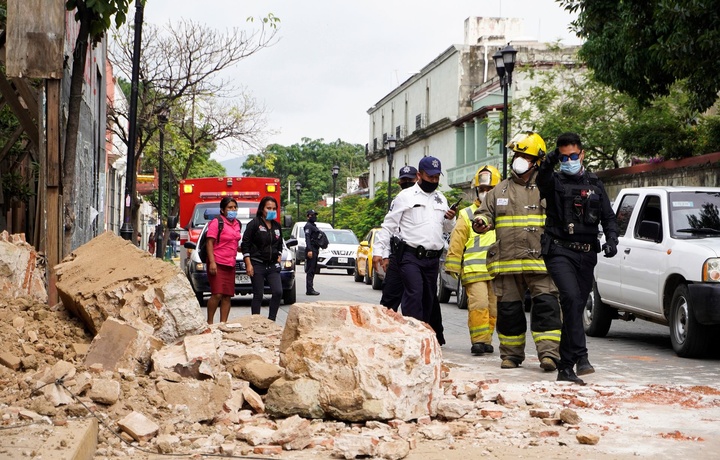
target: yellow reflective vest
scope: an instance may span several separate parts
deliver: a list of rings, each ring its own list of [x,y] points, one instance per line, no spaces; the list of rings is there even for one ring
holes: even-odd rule
[[[495,231],[489,231],[482,235],[474,232],[471,227],[472,220],[475,212],[479,206],[477,199],[472,205],[461,210],[455,226],[451,234],[448,252],[445,263],[445,270],[449,272],[461,273],[461,281],[463,285],[493,279],[486,269],[486,259],[487,251],[491,244],[495,242]]]

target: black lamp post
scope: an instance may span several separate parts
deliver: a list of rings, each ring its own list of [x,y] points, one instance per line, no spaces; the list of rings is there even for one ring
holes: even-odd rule
[[[168,120],[168,113],[169,111],[166,107],[162,107],[157,117],[157,121],[159,129],[159,168],[158,203],[158,223],[155,230],[156,244],[156,258],[163,258],[164,252],[163,248],[164,234],[162,221],[163,211],[163,173],[164,151],[164,127]],[[170,199],[170,195],[168,193],[168,199]]]
[[[499,77],[504,99],[503,108],[503,140],[501,148],[503,159],[503,178],[507,178],[507,156],[508,130],[508,94],[512,81],[512,75],[514,68],[517,51],[509,44],[505,48],[499,49],[493,56],[495,63],[497,73]]]
[[[334,228],[335,226],[335,205],[336,187],[336,183],[339,172],[340,167],[338,165],[334,165],[332,168],[333,188],[333,192],[332,215],[332,224]]]
[[[139,77],[139,72],[141,41],[141,35],[144,10],[144,0],[136,0],[134,44],[131,79],[130,110],[128,120],[129,124],[128,133],[128,147],[126,171],[124,221],[120,231],[122,238],[126,240],[131,240],[133,235],[133,226],[131,221],[132,215],[132,203],[134,198],[136,177],[135,164],[135,151],[137,139],[137,132],[136,128],[137,120],[137,108]]]
[[[296,182],[295,185],[296,194],[297,210],[297,222],[300,222],[300,194],[302,186],[300,182]]]
[[[385,141],[385,148],[387,152],[388,172],[388,209],[389,211],[391,206],[392,200],[392,194],[391,190],[392,184],[392,168],[394,152],[396,148],[396,141],[394,136],[388,136]]]

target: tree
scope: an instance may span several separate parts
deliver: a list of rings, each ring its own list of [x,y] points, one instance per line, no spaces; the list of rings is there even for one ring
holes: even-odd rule
[[[75,19],[80,25],[73,52],[73,61],[71,74],[70,91],[63,158],[63,176],[62,180],[64,192],[65,231],[63,244],[64,252],[69,252],[72,233],[75,223],[75,172],[80,113],[83,91],[83,80],[89,44],[95,45],[101,41],[111,26],[113,19],[116,27],[120,27],[125,22],[130,0],[67,0],[65,8],[69,11],[75,10]]]
[[[658,97],[670,94],[673,84],[679,82],[688,95],[691,108],[702,113],[716,102],[720,88],[720,38],[720,0],[556,0],[567,10],[578,14],[578,19],[572,24],[579,37],[586,39],[579,54],[594,71],[598,80],[645,103]]]

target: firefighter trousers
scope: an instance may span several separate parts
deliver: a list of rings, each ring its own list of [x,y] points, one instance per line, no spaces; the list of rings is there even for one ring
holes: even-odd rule
[[[468,326],[472,344],[479,343],[491,344],[493,333],[495,329],[497,316],[497,299],[492,288],[489,281],[478,281],[463,286],[468,298]]]
[[[500,355],[503,360],[508,359],[520,364],[525,360],[525,347],[527,324],[524,308],[525,293],[529,291],[532,301],[532,306],[530,314],[530,326],[539,359],[547,357],[559,362],[559,346],[562,323],[557,289],[549,274],[545,273],[538,274],[512,274],[496,276],[493,282],[493,289],[498,299],[497,314],[497,330],[500,341]]]

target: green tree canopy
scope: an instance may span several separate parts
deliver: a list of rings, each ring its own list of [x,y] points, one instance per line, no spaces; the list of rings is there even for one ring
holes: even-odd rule
[[[578,13],[578,19],[572,23],[579,37],[586,39],[581,49],[580,55],[594,71],[597,79],[643,103],[670,94],[674,82],[680,82],[687,93],[692,109],[703,112],[716,102],[720,88],[720,20],[720,0],[556,0],[568,11]]]

